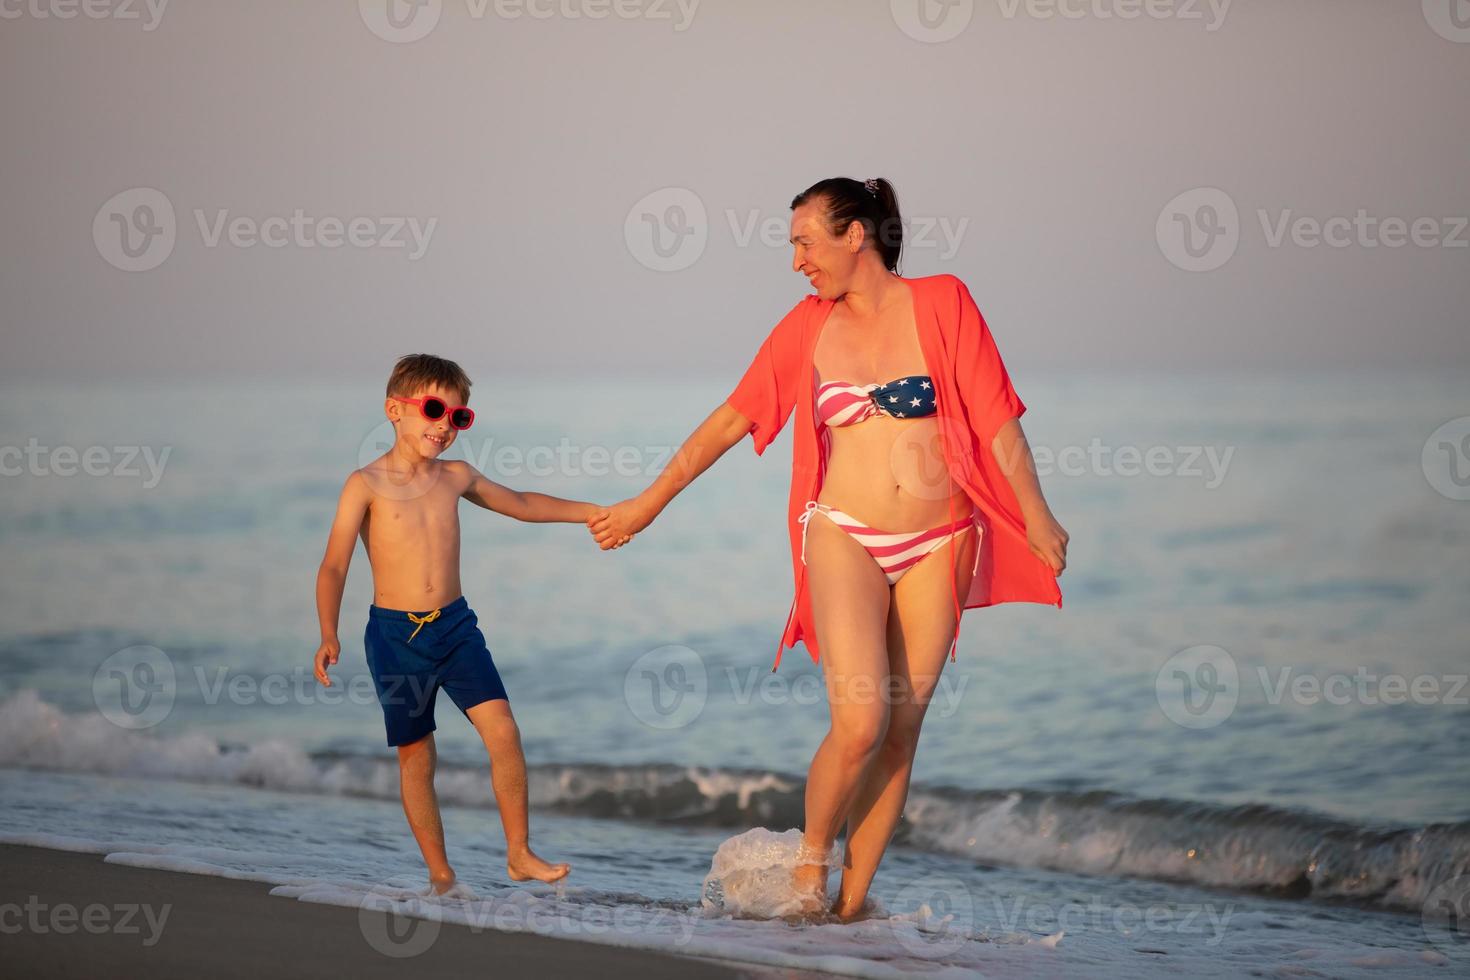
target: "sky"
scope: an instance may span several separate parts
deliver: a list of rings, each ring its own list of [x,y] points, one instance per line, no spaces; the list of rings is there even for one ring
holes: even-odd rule
[[[791,197],[820,178],[885,176],[895,184],[909,226],[904,275],[956,274],[968,284],[1014,373],[1408,368],[1464,370],[1470,352],[1470,2],[1460,0],[479,0],[0,0],[0,383],[385,376],[395,356],[423,349],[459,359],[474,377],[738,378],[766,333],[810,288],[792,269],[786,225]]]

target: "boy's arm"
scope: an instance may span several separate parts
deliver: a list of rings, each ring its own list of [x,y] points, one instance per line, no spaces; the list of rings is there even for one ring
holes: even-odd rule
[[[516,491],[490,480],[469,464],[462,464],[467,472],[467,486],[461,496],[479,506],[523,522],[542,523],[549,522],[584,523],[599,509],[592,503],[570,500],[540,493]]]
[[[319,683],[329,687],[331,682],[326,672],[328,667],[336,664],[341,649],[337,634],[341,602],[349,565],[371,497],[371,492],[360,472],[354,472],[345,483],[330,532],[325,554],[317,577],[316,596],[321,634],[321,641],[314,658],[314,673]]]

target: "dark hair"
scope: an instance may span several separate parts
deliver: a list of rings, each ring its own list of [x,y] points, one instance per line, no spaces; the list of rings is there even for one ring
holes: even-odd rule
[[[891,271],[897,272],[903,243],[903,225],[895,190],[889,181],[879,177],[867,183],[843,176],[820,181],[795,197],[791,204],[792,211],[810,202],[822,202],[825,220],[830,234],[843,235],[854,221],[862,223],[867,239],[874,243],[885,266]]]
[[[411,354],[400,358],[395,365],[387,384],[387,396],[410,397],[416,392],[435,385],[456,391],[466,403],[469,399],[471,381],[461,367],[452,361],[431,354]]]

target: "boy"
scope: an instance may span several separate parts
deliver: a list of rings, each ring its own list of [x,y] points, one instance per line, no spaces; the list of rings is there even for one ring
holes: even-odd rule
[[[384,714],[389,746],[397,746],[402,800],[408,823],[426,861],[433,891],[442,895],[455,885],[455,874],[448,862],[433,782],[435,758],[433,709],[441,685],[478,731],[490,756],[492,783],[506,838],[510,879],[554,881],[568,874],[569,864],[544,862],[529,847],[525,764],[517,726],[489,650],[460,588],[458,505],[460,498],[521,521],[581,523],[600,510],[592,504],[512,490],[492,482],[467,463],[439,459],[475,417],[467,405],[471,382],[458,364],[432,355],[416,354],[399,359],[388,381],[385,411],[396,432],[394,445],[384,455],[349,476],[342,492],[316,585],[322,642],[314,657],[317,681],[331,687],[326,668],[337,663],[340,651],[337,629],[345,578],[357,538],[361,536],[372,568],[374,595],[364,642],[367,660]]]

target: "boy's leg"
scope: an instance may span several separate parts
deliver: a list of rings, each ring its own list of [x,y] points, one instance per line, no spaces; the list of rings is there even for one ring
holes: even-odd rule
[[[434,709],[439,684],[431,661],[426,660],[408,644],[410,625],[406,614],[374,610],[365,633],[365,653],[383,711],[388,745],[397,748],[400,768],[400,793],[405,815],[429,870],[431,887],[439,894],[453,886],[455,877],[446,857],[442,825],[433,782],[436,764]]]
[[[490,757],[492,784],[507,843],[507,871],[512,880],[555,881],[565,876],[571,868],[567,863],[547,863],[532,852],[529,845],[526,767],[518,728],[506,699],[500,698],[482,702],[467,709],[465,713],[480,735]]]
[[[416,741],[398,748],[401,795],[404,811],[411,830],[420,848],[429,871],[431,886],[436,893],[443,893],[455,884],[455,875],[447,860],[442,824],[433,781],[436,763],[435,737],[431,733]]]

